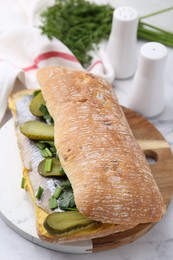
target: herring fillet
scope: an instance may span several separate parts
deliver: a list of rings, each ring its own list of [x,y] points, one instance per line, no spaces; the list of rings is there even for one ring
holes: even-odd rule
[[[162,196],[152,175],[147,162],[128,125],[124,115],[111,86],[107,82],[88,73],[57,66],[51,66],[40,69],[37,75],[47,107],[55,123],[55,143],[61,163],[73,187],[75,200],[78,210],[88,218],[105,223],[125,224],[153,222],[159,221],[165,211],[165,207]]]
[[[22,134],[20,132],[19,126],[30,120],[38,120],[38,118],[33,115],[32,114],[29,109],[29,105],[33,96],[31,95],[24,95],[23,97],[17,100],[16,101],[16,113],[15,124],[17,136],[18,144],[20,148],[20,151],[22,155],[22,159],[23,165],[28,171],[29,176],[31,184],[34,194],[36,194],[39,187],[40,185],[44,190],[44,191],[40,200],[36,200],[37,205],[46,211],[46,212],[50,213],[53,211],[49,209],[48,200],[50,199],[53,194],[56,188],[55,184],[56,185],[59,185],[56,179],[52,178],[46,178],[41,176],[38,172],[37,168],[40,162],[44,159],[40,152],[39,148],[36,146],[35,142],[31,140]]]

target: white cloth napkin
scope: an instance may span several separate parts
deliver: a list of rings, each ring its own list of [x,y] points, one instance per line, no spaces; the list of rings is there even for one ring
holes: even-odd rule
[[[7,108],[8,98],[12,91],[17,78],[21,81],[26,88],[39,88],[36,78],[36,71],[42,67],[52,65],[58,65],[84,70],[84,69],[70,50],[60,41],[56,39],[50,40],[46,36],[41,34],[39,27],[40,21],[40,12],[55,1],[51,0],[31,0],[27,1],[19,0],[0,0],[0,121],[1,121]],[[102,77],[112,83],[115,77],[113,69],[107,57],[104,52],[104,45],[100,46],[100,50],[92,53],[93,59],[91,65],[86,70]]]

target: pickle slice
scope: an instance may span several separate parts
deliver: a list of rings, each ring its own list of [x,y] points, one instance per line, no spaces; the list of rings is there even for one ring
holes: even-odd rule
[[[62,170],[61,164],[60,164],[59,160],[58,160],[54,158],[52,160],[51,171],[47,172],[45,170],[45,165],[46,159],[42,160],[39,164],[38,167],[38,171],[41,176],[48,177],[58,177],[65,176],[65,174]]]
[[[32,114],[39,117],[43,116],[43,114],[40,110],[41,105],[45,105],[46,104],[44,100],[41,92],[40,92],[32,99],[29,107]]]
[[[54,140],[54,129],[53,125],[49,125],[43,122],[37,121],[27,121],[22,125],[20,126],[20,130],[22,134],[23,134],[29,138],[33,140]]]
[[[44,222],[44,226],[48,233],[55,234],[60,234],[71,231],[72,230],[76,230],[74,229],[85,227],[93,223],[95,223],[95,221],[89,219],[77,211],[69,211],[65,212],[56,212],[48,215]]]

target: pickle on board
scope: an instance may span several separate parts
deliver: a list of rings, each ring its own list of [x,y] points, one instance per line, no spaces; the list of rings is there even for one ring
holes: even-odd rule
[[[82,228],[94,223],[96,223],[96,222],[87,218],[77,211],[67,211],[65,212],[58,212],[52,213],[48,215],[44,222],[44,226],[48,233],[55,234],[60,234],[74,230],[78,228]]]
[[[23,134],[29,138],[33,140],[54,140],[54,127],[53,125],[49,125],[43,122],[37,121],[28,121],[26,122],[20,126],[20,130],[22,134]]]
[[[43,116],[43,114],[40,110],[41,105],[45,105],[46,104],[43,98],[41,91],[31,100],[31,102],[29,108],[32,114],[39,117]]]
[[[61,177],[65,176],[65,174],[63,170],[62,172],[62,168],[60,163],[58,159],[52,158],[52,162],[50,171],[46,171],[45,168],[45,164],[47,159],[45,159],[40,162],[38,166],[38,171],[41,176],[48,177]]]

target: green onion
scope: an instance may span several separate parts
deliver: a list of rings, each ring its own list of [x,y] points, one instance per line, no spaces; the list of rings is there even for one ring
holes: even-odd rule
[[[53,153],[49,150],[50,149],[46,147],[44,150],[40,150],[41,153],[44,158],[51,157],[53,156]]]
[[[166,46],[173,47],[173,34],[169,32],[163,30],[156,27],[143,22],[142,23],[142,19],[139,23],[138,30],[138,38],[145,39],[151,41],[156,41],[166,45]]]
[[[25,179],[26,178],[22,177],[21,186],[22,189],[26,188],[25,187]]]
[[[37,146],[38,148],[42,150],[46,148],[44,147],[46,147],[44,143],[39,143],[38,141]]]
[[[36,197],[39,201],[41,198],[42,194],[44,190],[40,185],[37,191]]]
[[[41,153],[44,158],[51,157],[55,156],[56,154],[56,149],[54,145],[54,142],[52,141],[40,141],[36,143],[37,147],[39,148]]]
[[[52,156],[52,152],[46,147],[44,150],[50,158]]]
[[[57,187],[53,195],[54,199],[55,197],[57,200],[60,195],[62,191],[62,188],[61,187]]]
[[[50,172],[52,168],[52,158],[48,159],[45,160],[44,168],[45,172]]]
[[[50,209],[54,209],[58,207],[58,205],[55,197],[53,197],[49,199],[49,207]]]
[[[47,145],[54,146],[54,141],[50,141],[43,140],[41,141],[38,142],[45,145],[49,144]]]
[[[49,157],[46,151],[44,150],[40,150],[41,153],[44,158],[45,158]]]

